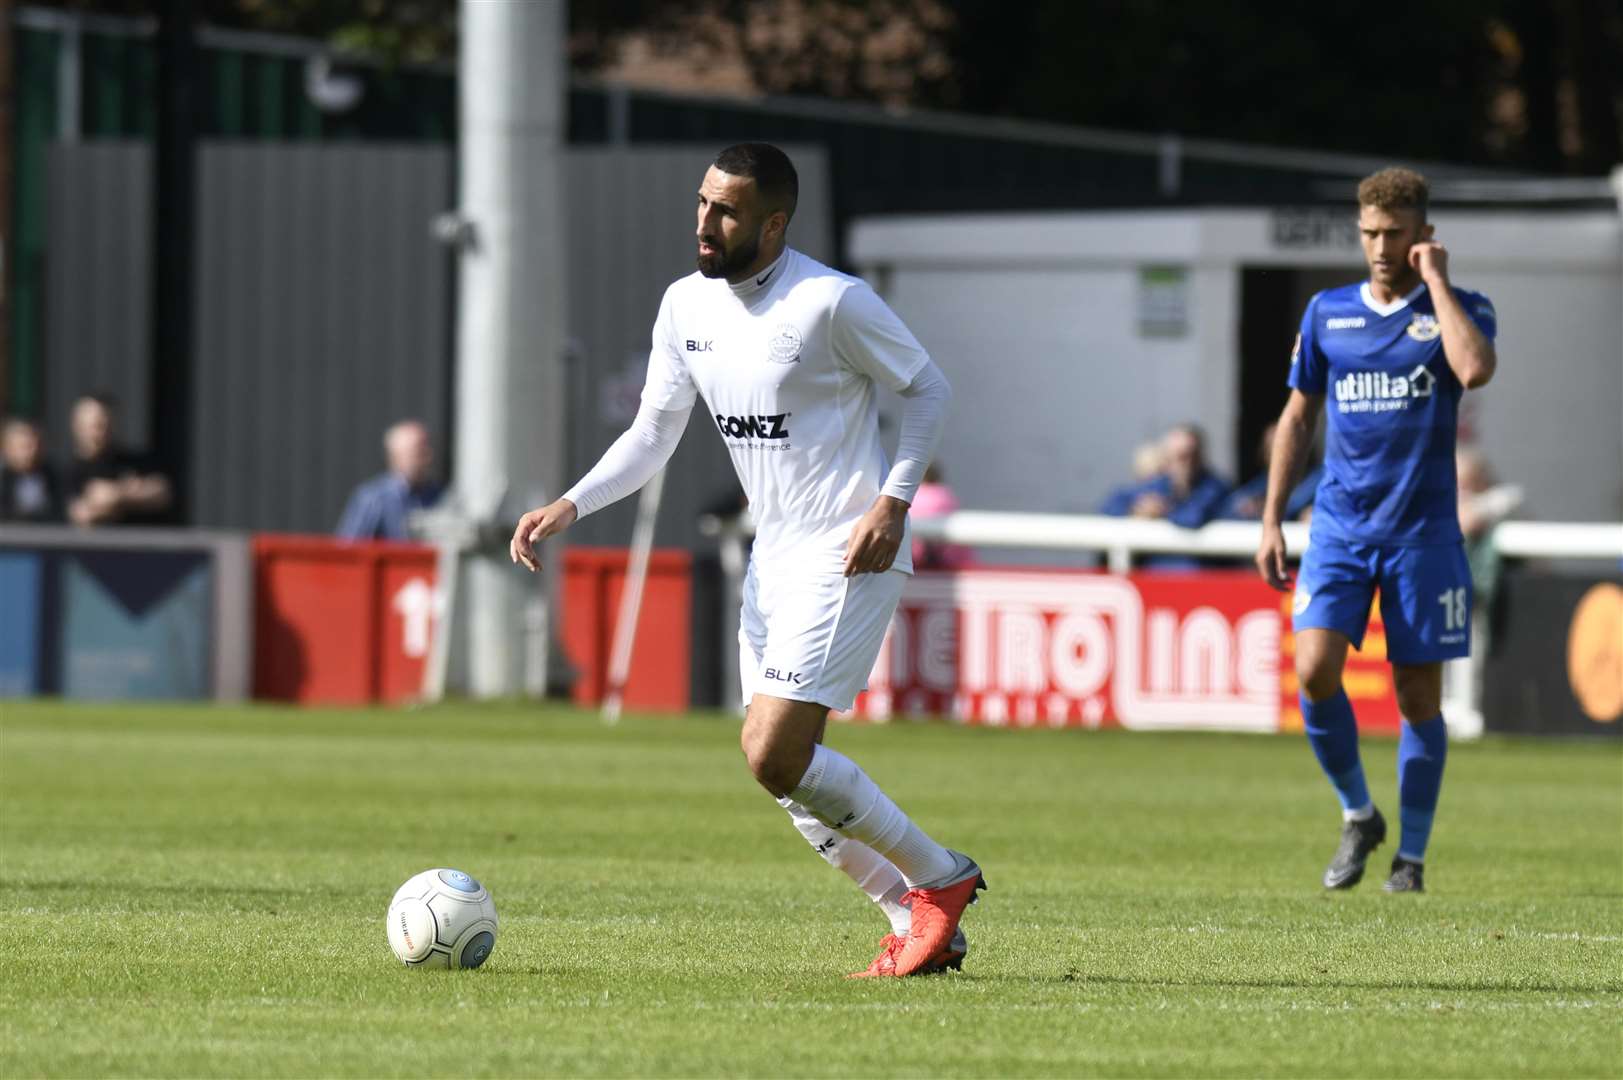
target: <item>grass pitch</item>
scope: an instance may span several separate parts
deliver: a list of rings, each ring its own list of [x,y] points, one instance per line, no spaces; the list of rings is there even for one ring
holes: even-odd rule
[[[962,975],[851,983],[840,976],[866,964],[884,927],[871,905],[814,854],[744,771],[731,720],[632,720],[613,730],[567,709],[451,707],[415,712],[100,706],[0,703],[0,1075],[794,1075],[1616,1076],[1623,1072],[1623,752],[1615,745],[1497,741],[1453,748],[1422,898],[1380,893],[1393,833],[1358,891],[1328,897],[1316,885],[1339,828],[1336,803],[1299,738],[981,731],[932,726],[834,728],[830,742],[855,757],[933,834],[980,859],[992,888],[965,919],[972,949]],[[403,970],[386,948],[382,914],[396,885],[435,864],[467,869],[492,887],[503,922],[493,958],[478,972]],[[1396,827],[1394,744],[1367,739],[1364,758],[1378,799]]]

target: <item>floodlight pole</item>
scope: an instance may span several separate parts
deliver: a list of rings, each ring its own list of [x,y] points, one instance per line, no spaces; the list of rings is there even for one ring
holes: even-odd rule
[[[493,533],[510,532],[520,513],[561,493],[564,443],[564,219],[561,206],[565,71],[564,48],[565,0],[534,0],[525,3],[460,0],[459,213],[468,237],[459,247],[454,483],[461,505]],[[525,688],[526,627],[533,627],[537,580],[509,562],[504,546],[487,545],[464,560],[460,607],[466,614],[467,690],[475,699],[515,695]]]

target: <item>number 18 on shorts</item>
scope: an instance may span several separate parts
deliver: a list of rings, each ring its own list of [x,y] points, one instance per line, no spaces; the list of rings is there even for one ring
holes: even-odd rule
[[[1330,629],[1345,635],[1356,648],[1361,648],[1375,591],[1378,587],[1390,662],[1407,665],[1427,664],[1467,656],[1470,650],[1470,628],[1473,597],[1468,563],[1462,543],[1422,546],[1380,546],[1314,538],[1304,555],[1293,600],[1293,629]]]

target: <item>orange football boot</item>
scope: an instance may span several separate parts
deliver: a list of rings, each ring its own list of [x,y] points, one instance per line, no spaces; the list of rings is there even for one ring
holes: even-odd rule
[[[880,952],[865,971],[849,974],[847,978],[896,977],[896,961],[908,939],[892,933],[887,935],[880,941]],[[960,928],[946,950],[934,958],[915,974],[929,974],[950,970],[961,970],[963,961],[968,949],[967,940]]]
[[[950,953],[964,909],[977,898],[975,893],[988,887],[976,862],[958,852],[951,852],[958,865],[945,884],[929,888],[915,887],[904,896],[903,902],[911,908],[911,929],[905,944],[895,958],[895,974],[902,977],[929,973],[939,957]]]

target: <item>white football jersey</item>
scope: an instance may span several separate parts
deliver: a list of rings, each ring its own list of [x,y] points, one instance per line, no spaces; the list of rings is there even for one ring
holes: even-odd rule
[[[850,531],[879,495],[889,469],[880,440],[875,383],[897,392],[907,386],[928,360],[927,352],[867,283],[832,269],[790,248],[773,266],[738,286],[694,273],[667,288],[654,328],[643,403],[663,411],[686,408],[702,395],[711,424],[726,443],[758,529],[753,558],[766,565],[792,564],[813,572],[841,572]],[[893,568],[911,573],[911,540],[904,537]]]

